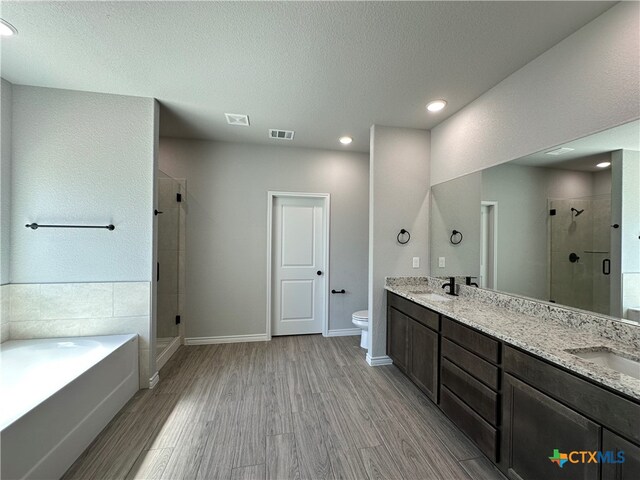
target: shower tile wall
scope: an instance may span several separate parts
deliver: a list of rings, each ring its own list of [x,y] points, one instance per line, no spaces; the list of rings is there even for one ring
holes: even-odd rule
[[[149,386],[150,300],[150,282],[120,282],[118,283],[70,283],[48,284],[11,284],[0,287],[2,295],[2,306],[3,340],[11,340],[120,334],[137,334],[139,338],[139,361],[140,385],[143,389]],[[8,334],[4,333],[6,321]]]

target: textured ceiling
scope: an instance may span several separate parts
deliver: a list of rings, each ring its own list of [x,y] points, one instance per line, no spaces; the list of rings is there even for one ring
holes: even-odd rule
[[[295,129],[295,140],[284,145],[363,151],[369,150],[369,128],[372,124],[429,129],[612,6],[614,2],[263,2],[0,2],[0,16],[17,27],[19,36],[1,40],[1,75],[9,81],[20,84],[158,98],[161,103],[161,135],[268,144],[267,128]],[[249,114],[251,127],[233,127],[225,124],[224,112]],[[446,111],[428,115],[424,104],[439,97],[449,101]],[[336,139],[343,134],[354,136],[353,145],[341,148]]]

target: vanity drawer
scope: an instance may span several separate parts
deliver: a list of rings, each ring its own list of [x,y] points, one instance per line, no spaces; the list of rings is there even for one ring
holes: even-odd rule
[[[496,391],[499,389],[499,368],[447,339],[443,337],[441,347],[442,355],[458,366]]]
[[[640,444],[640,403],[632,401],[535,357],[511,347],[505,346],[504,353],[504,370],[593,420],[615,432],[627,437],[635,442]]]
[[[491,424],[497,427],[498,419],[498,394],[446,359],[442,359],[441,383],[453,392],[477,413]]]
[[[499,358],[500,346],[499,342],[481,333],[462,325],[447,317],[443,317],[442,322],[442,334],[456,343],[464,347],[474,353],[488,360],[493,363],[499,363]]]
[[[440,406],[444,412],[468,437],[472,439],[482,452],[493,462],[497,462],[498,436],[498,431],[467,406],[450,391],[445,387],[441,387]]]
[[[427,308],[390,292],[388,292],[387,301],[388,305],[411,317],[417,321],[430,328],[437,331],[439,330],[439,314]]]

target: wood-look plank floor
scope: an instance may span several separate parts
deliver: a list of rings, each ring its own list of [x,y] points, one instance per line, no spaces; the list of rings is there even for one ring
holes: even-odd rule
[[[63,479],[139,479],[200,480],[313,479],[500,480],[505,479],[466,437],[394,366],[369,367],[359,346],[359,337],[325,337],[313,336],[275,337],[272,342],[181,347],[160,372],[160,382],[154,390],[142,390],[125,406],[64,475]]]

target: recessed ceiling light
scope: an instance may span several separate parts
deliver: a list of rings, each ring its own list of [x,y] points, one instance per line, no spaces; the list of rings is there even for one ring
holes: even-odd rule
[[[446,107],[447,103],[445,100],[437,100],[430,102],[426,107],[428,111],[432,112],[436,112],[440,111]]]
[[[16,28],[8,22],[3,19],[0,18],[0,36],[12,36],[17,34],[18,33]]]
[[[552,155],[556,156],[565,154],[574,150],[573,148],[563,147],[562,147],[545,153],[548,155]]]
[[[601,168],[605,168],[611,165],[611,162],[606,161],[597,164],[596,167]]]
[[[347,136],[343,136],[339,138],[339,142],[344,145],[346,145],[351,144],[353,140],[352,137]]]

